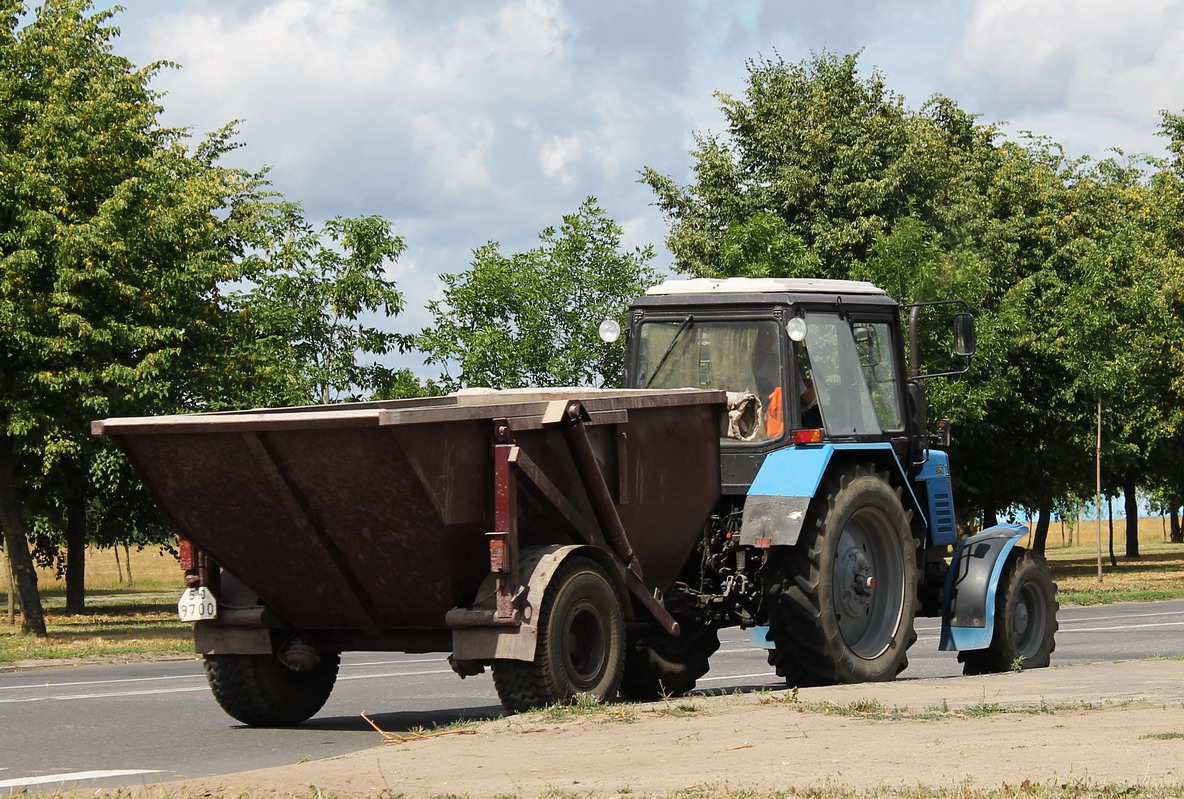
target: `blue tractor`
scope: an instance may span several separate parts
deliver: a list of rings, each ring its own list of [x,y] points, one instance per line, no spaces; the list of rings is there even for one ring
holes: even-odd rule
[[[638,698],[686,692],[706,672],[722,626],[753,628],[755,638],[769,649],[769,663],[792,686],[891,680],[907,666],[916,615],[942,617],[941,649],[957,651],[968,675],[1048,666],[1057,628],[1056,588],[1042,555],[1018,545],[1028,531],[1020,525],[1002,525],[960,538],[955,518],[948,455],[934,447],[948,444],[949,424],[942,421],[931,434],[926,418],[925,379],[959,373],[964,369],[922,374],[918,351],[918,324],[926,304],[903,307],[872,283],[837,280],[702,278],[664,282],[631,304],[625,386],[638,389],[691,387],[728,390],[731,403],[721,446],[722,497],[696,552],[663,600],[682,630],[678,637],[644,624],[629,631],[621,693]],[[968,360],[975,348],[973,316],[961,312],[953,317],[954,354]]]

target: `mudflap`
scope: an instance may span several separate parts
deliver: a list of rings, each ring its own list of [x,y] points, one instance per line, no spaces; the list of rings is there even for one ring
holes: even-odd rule
[[[942,601],[942,626],[940,650],[949,651],[984,649],[990,646],[994,630],[997,587],[1008,556],[1021,538],[1029,534],[1029,529],[1024,525],[1012,524],[994,526],[959,541],[956,545],[948,572]]]

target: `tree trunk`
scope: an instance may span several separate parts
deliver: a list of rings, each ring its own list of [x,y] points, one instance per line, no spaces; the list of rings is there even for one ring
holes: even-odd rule
[[[1178,508],[1174,506],[1171,510],[1170,515],[1170,541],[1173,543],[1184,543],[1184,528],[1182,528]]]
[[[1038,514],[1037,523],[1034,532],[1032,544],[1032,548],[1037,552],[1043,555],[1045,552],[1048,533],[1052,514],[1051,505],[1042,505],[1038,510]]]
[[[1113,497],[1107,494],[1107,509],[1108,519],[1109,541],[1109,554],[1112,567],[1117,567],[1117,562],[1114,547],[1114,526],[1113,507],[1112,503]]]
[[[1139,518],[1136,485],[1129,484],[1124,487],[1124,497],[1126,521],[1126,558],[1140,558],[1138,531]]]
[[[128,545],[124,543],[124,559],[126,567],[127,579],[127,584],[129,587],[134,586],[134,579],[132,571],[132,566],[130,558],[130,550]]]
[[[70,614],[81,614],[85,612],[85,564],[87,539],[85,486],[86,482],[85,470],[78,469],[69,478],[70,484],[67,488],[66,506],[67,517],[65,530],[67,543],[67,550],[65,576],[66,588],[66,612]]]
[[[8,559],[6,549],[4,563],[4,579],[7,590],[7,599],[6,618],[8,625],[15,626],[15,617],[17,605],[15,579],[14,581],[11,565]]]
[[[21,630],[43,638],[47,634],[37,582],[37,577],[30,551],[25,525],[17,498],[15,482],[14,441],[5,433],[0,431],[0,524],[3,528],[6,549],[17,588],[22,610]]]

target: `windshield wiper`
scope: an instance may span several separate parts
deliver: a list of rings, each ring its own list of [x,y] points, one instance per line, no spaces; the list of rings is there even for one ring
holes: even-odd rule
[[[672,339],[644,387],[649,389],[656,378],[685,331],[692,327],[694,323],[693,315],[688,314],[684,319]]]

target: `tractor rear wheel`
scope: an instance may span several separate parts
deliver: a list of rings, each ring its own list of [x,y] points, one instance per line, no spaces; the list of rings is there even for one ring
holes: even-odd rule
[[[891,680],[907,666],[907,649],[917,640],[914,626],[918,589],[917,540],[911,533],[908,516],[902,507],[901,490],[892,488],[886,476],[869,467],[857,467],[824,484],[824,493],[815,499],[796,546],[771,551],[764,578],[768,604],[769,639],[774,645],[768,660],[788,683],[794,686]]]
[[[668,638],[654,644],[633,642],[628,646],[620,693],[632,699],[649,700],[672,696],[681,696],[694,688],[697,680],[709,671],[709,659],[720,646],[718,632],[713,628],[692,629],[685,625],[683,634],[677,638]]]
[[[995,623],[991,644],[985,649],[959,652],[959,661],[964,664],[963,674],[974,675],[1047,667],[1055,647],[1055,634],[1058,628],[1056,590],[1044,558],[1031,550],[1016,548],[1008,557],[996,593]]]
[[[624,621],[621,603],[604,570],[590,559],[574,556],[563,562],[547,585],[538,615],[537,650],[533,661],[497,659],[492,662],[493,681],[500,699],[508,712],[517,713],[562,702],[570,702],[583,695],[604,702],[612,701],[617,693],[625,662]]]
[[[315,715],[325,704],[335,684],[340,658],[337,652],[321,654],[319,663],[307,670],[296,671],[283,664],[274,654],[245,655],[239,654],[207,655],[204,659],[205,672],[214,697],[227,714],[246,725],[256,727],[279,727],[296,725]]]

